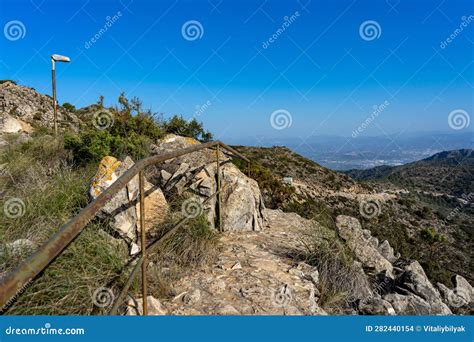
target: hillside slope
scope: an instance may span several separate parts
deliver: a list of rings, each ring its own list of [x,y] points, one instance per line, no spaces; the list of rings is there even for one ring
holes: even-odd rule
[[[283,176],[292,176],[295,180],[293,186],[296,190],[279,207],[286,211],[294,211],[307,218],[314,219],[326,226],[334,228],[336,215],[349,215],[355,217],[381,241],[386,240],[405,258],[419,259],[432,280],[448,284],[452,275],[457,272],[469,279],[474,280],[473,249],[473,236],[474,209],[464,200],[459,200],[450,195],[453,188],[452,182],[456,183],[456,194],[474,181],[470,171],[472,167],[472,150],[462,150],[458,152],[445,152],[422,161],[396,168],[384,167],[360,171],[360,178],[373,178],[380,169],[382,181],[360,181],[353,179],[348,179],[347,175],[327,169],[283,147],[264,148],[256,147],[237,147],[239,151],[259,162],[276,175],[280,183]],[[405,175],[416,188],[405,188],[392,183],[386,179],[399,179],[400,175]],[[435,242],[436,239],[447,239],[441,243]],[[448,191],[447,195],[440,191]]]
[[[356,180],[373,181],[386,181],[398,186],[416,190],[437,193],[443,193],[458,197],[474,192],[474,150],[470,149],[461,149],[463,150],[444,151],[425,159],[404,165],[392,167],[388,166],[382,166],[370,169],[362,170],[351,170],[344,172]]]

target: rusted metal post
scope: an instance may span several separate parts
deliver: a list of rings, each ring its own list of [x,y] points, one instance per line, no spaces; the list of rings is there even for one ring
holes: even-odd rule
[[[143,315],[147,315],[148,312],[147,307],[147,289],[146,266],[146,242],[145,219],[145,198],[144,179],[143,170],[139,172],[139,185],[140,207],[140,220],[141,242],[141,246],[142,258],[143,260],[141,265],[142,285],[143,314]]]
[[[138,260],[124,286],[122,290],[117,298],[114,303],[110,311],[109,310],[109,315],[117,315],[119,307],[123,302],[127,293],[127,292],[133,281],[138,273],[143,264],[143,259],[142,257],[138,259]]]
[[[220,147],[218,144],[216,147],[216,151],[217,171],[216,169],[217,177],[217,202],[218,222],[218,227],[219,231],[222,231],[222,227],[221,220],[222,217],[221,212],[221,190],[220,169],[220,156],[219,158],[220,152]]]
[[[56,91],[55,72],[55,61],[56,60],[52,59],[52,84],[53,102],[54,122],[54,126],[55,136],[59,135],[58,134],[57,117],[57,106]]]

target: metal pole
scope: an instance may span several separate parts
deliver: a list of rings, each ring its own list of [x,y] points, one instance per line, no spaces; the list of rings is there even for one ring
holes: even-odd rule
[[[56,91],[55,72],[55,62],[53,58],[52,61],[52,84],[53,98],[53,102],[54,122],[54,127],[55,135],[56,137],[58,133],[57,120],[57,108]]]
[[[144,182],[144,178],[143,171],[139,171],[139,181],[140,203],[140,218],[141,240],[141,247],[142,257],[143,261],[141,266],[142,284],[142,289],[143,311],[143,315],[147,315],[148,312],[147,307],[147,288],[146,265],[146,248],[145,215],[145,203]]]
[[[126,294],[128,290],[136,276],[141,266],[142,268],[143,262],[143,258],[141,257],[137,262],[132,271],[123,288],[118,297],[115,301],[109,313],[109,315],[116,315],[120,306],[123,302]]]
[[[221,206],[221,195],[220,191],[221,187],[220,174],[220,157],[219,159],[220,151],[220,147],[218,144],[216,147],[216,153],[217,171],[216,169],[217,175],[217,194],[218,192],[217,198],[217,202],[218,222],[218,227],[219,231],[222,231],[222,226],[221,221],[222,223]]]

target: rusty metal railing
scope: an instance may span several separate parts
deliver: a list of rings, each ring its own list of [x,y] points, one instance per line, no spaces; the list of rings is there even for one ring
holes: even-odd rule
[[[32,255],[4,278],[0,285],[0,309],[4,307],[10,299],[21,293],[25,285],[32,282],[54,259],[62,253],[99,211],[103,207],[138,174],[139,178],[139,186],[141,245],[141,255],[125,286],[126,291],[141,266],[142,280],[143,314],[147,314],[146,260],[147,252],[145,229],[145,217],[144,204],[145,200],[144,183],[144,171],[146,167],[171,159],[212,147],[216,147],[217,179],[217,192],[206,200],[217,195],[218,217],[218,229],[222,232],[221,221],[221,190],[220,163],[219,156],[221,147],[233,155],[246,161],[250,165],[249,159],[220,141],[213,141],[171,152],[146,158],[139,161],[124,173],[108,188],[73,218],[65,224],[45,243]],[[151,246],[155,246],[176,230],[184,222],[179,223]],[[125,291],[122,291],[111,312],[116,312],[116,306],[120,305],[119,300]]]

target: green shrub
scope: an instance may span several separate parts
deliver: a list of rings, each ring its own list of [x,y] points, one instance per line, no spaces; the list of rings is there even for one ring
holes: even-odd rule
[[[133,116],[127,113],[122,113],[115,110],[107,110],[108,115],[112,115],[112,118],[107,118],[112,124],[107,129],[98,129],[94,124],[94,117],[81,128],[80,133],[65,133],[65,147],[73,153],[75,161],[80,164],[88,163],[92,161],[96,162],[108,155],[112,155],[117,158],[122,159],[126,156],[130,156],[134,161],[149,156],[151,144],[164,135],[163,130],[150,114],[146,113],[140,113]]]
[[[168,120],[164,122],[164,130],[168,133],[191,137],[202,142],[207,142],[212,140],[213,138],[212,134],[204,129],[202,123],[198,122],[194,117],[191,121],[187,121],[181,116],[175,115]]]
[[[8,311],[8,315],[86,315],[102,313],[106,313],[107,308],[101,309],[94,305],[93,295],[94,291],[102,287],[107,287],[117,294],[121,288],[126,276],[121,273],[127,256],[127,249],[111,243],[111,238],[102,233],[100,227],[92,224],[85,228],[77,239],[33,282]]]
[[[62,105],[67,111],[71,112],[75,112],[76,111],[76,107],[73,105],[67,102],[66,102]]]
[[[430,227],[429,228],[425,228],[421,230],[420,235],[421,239],[428,243],[428,244],[443,243],[447,241],[447,239],[445,235],[437,233],[434,228]]]
[[[208,141],[212,139],[212,134],[204,129],[201,123],[194,119],[188,122],[181,117],[176,115],[168,120],[157,120],[151,111],[142,111],[141,101],[137,98],[127,99],[123,93],[119,97],[120,108],[104,108],[99,105],[95,105],[97,112],[93,114],[83,110],[79,110],[81,118],[84,122],[79,133],[69,132],[65,134],[65,148],[72,151],[75,161],[80,164],[98,161],[107,155],[112,155],[117,158],[121,159],[129,155],[134,161],[149,156],[151,145],[168,133],[172,133],[194,138],[201,141]],[[105,120],[105,126],[100,120],[101,115],[97,116],[99,112]]]

